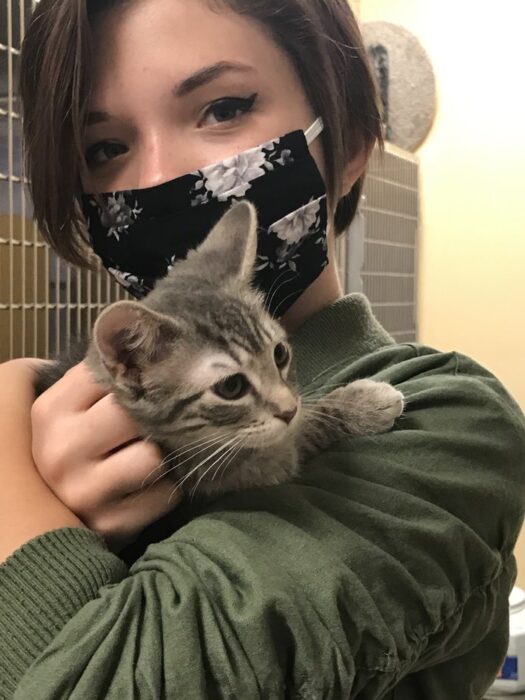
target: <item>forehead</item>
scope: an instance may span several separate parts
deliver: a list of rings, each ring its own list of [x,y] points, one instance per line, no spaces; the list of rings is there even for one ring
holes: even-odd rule
[[[192,385],[204,389],[225,376],[241,371],[250,373],[255,368],[265,365],[269,356],[273,356],[273,347],[286,338],[283,328],[269,321],[255,324],[250,320],[237,319],[241,321],[238,325],[226,322],[222,327],[215,324],[208,325],[205,321],[200,322],[196,328],[200,338],[197,344],[199,350],[195,352],[194,360],[188,368],[188,378]],[[257,378],[251,377],[252,381],[258,382]]]
[[[281,326],[266,314],[254,309],[242,299],[218,294],[215,298],[209,295],[203,298],[204,305],[190,307],[196,315],[188,322],[193,325],[201,347],[211,347],[214,351],[225,352],[235,363],[244,364],[247,356],[252,357],[258,355],[284,338],[285,333]]]
[[[158,79],[165,73],[172,82],[182,81],[189,75],[205,66],[221,61],[243,61],[257,71],[264,65],[264,72],[279,78],[295,80],[295,75],[285,53],[273,40],[263,26],[251,18],[240,15],[219,3],[210,3],[205,0],[141,0],[118,5],[101,16],[95,26],[95,41],[97,45],[95,71],[95,82],[102,90],[105,76],[112,75],[113,88],[118,87],[118,72],[129,71],[136,80],[153,75]]]

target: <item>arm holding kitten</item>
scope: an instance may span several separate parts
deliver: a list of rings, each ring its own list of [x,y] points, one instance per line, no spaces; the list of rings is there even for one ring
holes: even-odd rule
[[[0,477],[2,486],[0,490],[0,563],[24,543],[51,529],[66,527],[85,527],[81,520],[62,503],[47,485],[35,467],[31,451],[31,408],[34,397],[33,391],[34,369],[46,361],[26,358],[9,361],[0,365],[0,383],[2,387],[0,402],[0,437],[2,448],[0,455]]]

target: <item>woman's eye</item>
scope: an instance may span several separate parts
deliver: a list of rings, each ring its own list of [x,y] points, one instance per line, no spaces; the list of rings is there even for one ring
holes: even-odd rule
[[[242,374],[236,374],[222,380],[213,386],[213,390],[218,396],[226,400],[238,400],[247,394],[250,385],[248,379]]]
[[[257,98],[256,93],[247,98],[237,98],[229,97],[218,100],[211,104],[207,109],[199,126],[211,126],[215,123],[226,123],[231,122],[252,111],[254,104]]]
[[[283,369],[287,365],[290,358],[290,354],[288,348],[284,343],[279,343],[274,350],[274,357],[276,365],[279,369]]]
[[[88,148],[85,155],[87,166],[94,168],[99,167],[103,165],[126,152],[128,148],[122,144],[111,142],[101,142],[93,145]]]

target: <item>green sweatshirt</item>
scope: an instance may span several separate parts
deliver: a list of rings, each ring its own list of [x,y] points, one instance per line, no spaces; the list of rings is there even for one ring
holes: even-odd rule
[[[404,393],[408,406],[391,433],[342,441],[314,460],[295,483],[226,496],[206,507],[181,508],[146,530],[139,541],[119,556],[112,554],[98,535],[88,529],[66,528],[51,531],[24,544],[0,568],[0,697],[21,700],[184,700],[213,699],[378,700],[479,700],[491,684],[505,656],[508,639],[508,596],[516,577],[515,545],[523,519],[525,487],[525,420],[521,410],[498,380],[474,361],[456,352],[443,353],[418,344],[396,344],[374,317],[364,296],[353,294],[333,304],[308,321],[292,338],[301,387],[327,392],[334,385],[368,376],[392,383]]]

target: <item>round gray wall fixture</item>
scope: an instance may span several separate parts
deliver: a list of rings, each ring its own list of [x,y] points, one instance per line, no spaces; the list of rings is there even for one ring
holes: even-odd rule
[[[385,110],[386,139],[403,149],[413,152],[420,146],[427,136],[433,123],[436,111],[436,81],[430,58],[417,38],[403,27],[385,22],[368,22],[361,26],[365,44],[378,84]]]

